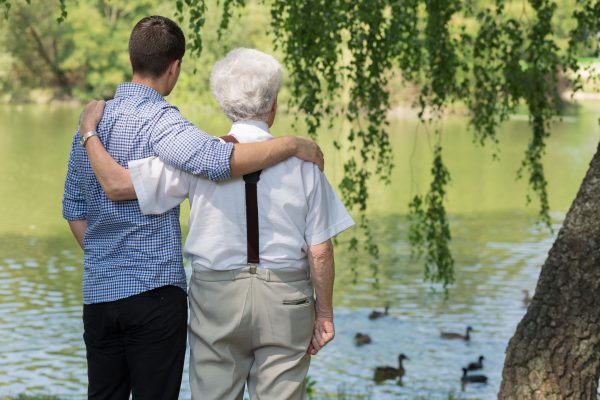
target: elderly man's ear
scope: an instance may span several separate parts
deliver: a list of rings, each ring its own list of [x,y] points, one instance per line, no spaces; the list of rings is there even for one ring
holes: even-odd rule
[[[275,117],[277,110],[277,97],[276,97],[273,103],[269,117],[267,123],[270,128],[273,124],[275,119]]]

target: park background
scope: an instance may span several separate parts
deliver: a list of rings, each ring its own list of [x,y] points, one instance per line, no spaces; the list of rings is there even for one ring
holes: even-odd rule
[[[567,100],[562,118],[553,123],[544,161],[548,187],[552,230],[539,223],[537,203],[527,204],[528,182],[515,178],[532,130],[525,110],[520,110],[499,128],[499,144],[485,147],[475,144],[465,108],[459,104],[444,115],[442,140],[447,166],[452,175],[446,202],[453,237],[450,245],[455,259],[456,279],[446,293],[440,285],[423,281],[423,262],[410,257],[406,217],[410,200],[429,186],[435,136],[432,127],[419,121],[414,105],[419,90],[396,77],[390,80],[392,110],[388,113],[390,138],[395,164],[389,186],[375,180],[369,184],[369,223],[380,250],[378,288],[374,283],[368,254],[346,252],[351,233],[340,234],[336,248],[336,272],[335,305],[336,339],[313,360],[309,374],[312,398],[431,399],[494,399],[498,391],[506,346],[525,310],[521,290],[533,292],[543,262],[579,186],[598,143],[598,103],[593,85],[586,85],[579,101]],[[82,254],[61,217],[61,198],[69,148],[82,105],[87,99],[112,97],[117,84],[130,78],[126,40],[137,19],[149,14],[175,16],[175,2],[135,0],[125,2],[81,1],[68,3],[68,17],[60,24],[55,20],[60,13],[58,2],[31,0],[31,5],[14,1],[8,19],[0,19],[0,229],[0,396],[51,395],[63,399],[84,399],[86,387],[85,352],[82,338],[81,305]],[[207,83],[211,65],[233,47],[254,47],[284,59],[269,33],[270,9],[253,0],[232,16],[228,30],[219,37],[217,33],[222,13],[213,0],[208,2],[201,57],[186,55],[178,85],[168,100],[179,107],[184,116],[214,136],[226,134],[230,125],[213,100]],[[351,126],[340,117],[318,129],[318,140],[326,155],[326,176],[335,187],[343,180],[345,155],[333,146],[334,141],[343,142]],[[285,107],[290,96],[289,78],[285,76],[277,119],[272,131],[276,135],[307,135],[305,124],[294,108]],[[409,356],[402,385],[392,381],[374,385],[372,378],[376,365],[395,365],[399,352]],[[460,388],[461,367],[483,355],[488,384]],[[569,17],[569,1],[559,1],[556,35],[558,43],[566,47],[567,33],[575,24]],[[470,342],[441,340],[440,330],[463,332],[468,324],[476,329]],[[381,309],[389,303],[391,315],[373,322],[366,317],[374,309]],[[369,333],[374,343],[355,348],[353,338],[356,332]],[[592,66],[597,55],[593,48],[580,54],[580,63]],[[523,1],[509,1],[507,6],[528,15]],[[187,231],[188,205],[182,208],[182,231]],[[186,375],[181,398],[190,398]]]

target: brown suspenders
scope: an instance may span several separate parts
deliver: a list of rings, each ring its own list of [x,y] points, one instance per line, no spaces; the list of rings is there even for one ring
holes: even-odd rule
[[[260,262],[259,253],[259,227],[258,216],[257,193],[257,184],[260,178],[261,170],[250,174],[243,175],[245,183],[246,210],[247,228],[247,262],[250,264],[257,264]],[[234,136],[229,135],[220,137],[226,142],[233,143],[238,143],[237,139]]]

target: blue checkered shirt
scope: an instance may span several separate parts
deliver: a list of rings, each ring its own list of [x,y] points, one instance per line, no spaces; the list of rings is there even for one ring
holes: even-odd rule
[[[67,220],[88,220],[84,241],[83,300],[85,304],[113,301],[166,285],[176,285],[186,290],[186,280],[182,262],[181,236],[178,207],[160,215],[143,215],[136,200],[115,202],[108,199],[95,177],[84,148],[79,143],[79,135],[76,131],[72,145],[69,160],[63,200],[63,217]],[[157,91],[144,85],[123,82],[118,88],[114,99],[107,102],[102,119],[98,127],[98,136],[110,154],[120,165],[127,167],[128,161],[157,155],[166,163],[190,173],[204,175],[213,181],[230,177],[230,157],[233,145],[229,143],[223,143],[195,127],[180,114],[177,108],[167,103]]]

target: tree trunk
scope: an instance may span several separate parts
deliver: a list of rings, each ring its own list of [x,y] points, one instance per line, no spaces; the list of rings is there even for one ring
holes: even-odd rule
[[[599,147],[555,242],[541,271],[534,297],[508,346],[498,399],[515,400],[541,399],[546,400],[596,400],[600,371],[600,151]]]

